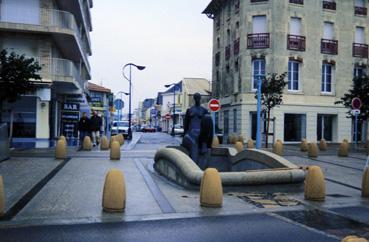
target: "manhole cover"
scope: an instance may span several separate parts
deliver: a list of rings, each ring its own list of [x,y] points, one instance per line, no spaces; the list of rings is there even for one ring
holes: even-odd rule
[[[290,198],[284,194],[282,193],[232,193],[228,194],[231,196],[235,196],[243,200],[260,208],[268,208],[285,207],[296,206],[300,204],[300,202],[294,199]]]

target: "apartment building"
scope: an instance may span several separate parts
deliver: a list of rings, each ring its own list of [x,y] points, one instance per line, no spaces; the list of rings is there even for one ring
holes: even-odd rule
[[[213,20],[213,96],[221,99],[222,109],[217,119],[225,135],[236,133],[255,139],[256,133],[256,101],[254,97],[257,86],[257,77],[272,73],[288,73],[288,84],[284,92],[283,104],[271,113],[275,120],[270,124],[275,138],[287,142],[298,142],[303,138],[314,141],[324,138],[328,141],[338,142],[345,138],[352,140],[352,120],[345,117],[348,109],[334,104],[350,88],[354,75],[362,75],[368,68],[368,18],[367,13],[368,1],[363,0],[218,0],[212,0],[203,13]],[[367,132],[366,123],[362,128],[362,135]]]
[[[57,137],[61,134],[61,123],[74,115],[64,114],[70,111],[79,111],[87,102],[83,94],[87,80],[91,80],[90,71],[90,66],[88,58],[91,54],[90,32],[92,28],[90,10],[93,5],[92,0],[0,0],[0,49],[4,49],[35,58],[42,67],[41,73],[42,81],[37,84],[37,92],[22,97],[18,102],[6,105],[2,108],[4,121],[9,122],[10,118],[8,110],[12,107],[14,122],[14,141],[24,142],[35,141],[37,146],[47,146],[50,139]],[[79,110],[67,110],[71,108]]]

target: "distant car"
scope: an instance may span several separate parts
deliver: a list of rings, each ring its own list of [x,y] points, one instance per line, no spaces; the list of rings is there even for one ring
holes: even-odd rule
[[[153,127],[149,125],[144,125],[146,126],[142,126],[141,131],[146,133],[147,132],[156,132],[156,129]]]
[[[174,127],[174,134],[182,135],[184,133],[184,129],[183,126],[179,125],[181,124],[176,124]]]
[[[129,125],[128,121],[113,121],[113,124],[111,129],[111,133],[112,135],[123,134],[123,135],[126,139],[128,135],[128,131]]]

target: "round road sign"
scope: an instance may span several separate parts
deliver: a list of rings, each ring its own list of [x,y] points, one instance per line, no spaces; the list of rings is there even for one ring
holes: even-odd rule
[[[360,109],[362,105],[361,99],[357,97],[355,98],[353,98],[351,104],[353,109]]]
[[[117,99],[114,101],[114,105],[117,110],[120,110],[124,108],[124,103],[122,99]]]
[[[208,104],[208,108],[209,108],[211,112],[217,112],[219,111],[221,107],[220,103],[218,99],[211,99]]]

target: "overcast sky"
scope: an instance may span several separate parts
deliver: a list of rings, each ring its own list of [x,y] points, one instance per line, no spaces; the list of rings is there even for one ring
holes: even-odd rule
[[[127,63],[133,63],[148,66],[144,71],[139,71],[133,68],[132,77],[133,88],[132,105],[135,109],[138,105],[138,101],[145,98],[156,97],[157,92],[165,90],[164,85],[169,83],[178,82],[184,77],[194,77],[211,78],[212,48],[212,21],[201,13],[211,0],[138,0],[134,1],[96,0],[92,12],[93,32],[91,32],[91,38],[93,55],[90,59],[92,70],[92,82],[112,89],[114,93],[121,91],[128,92],[128,82],[122,77],[122,67]],[[125,97],[126,105],[124,112],[128,112],[128,98]]]

